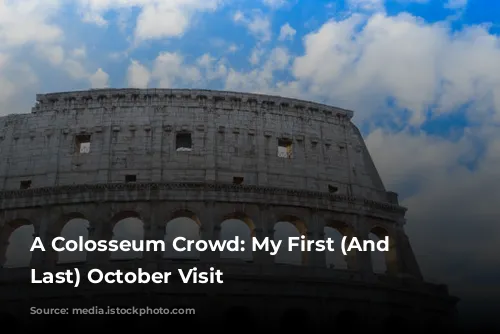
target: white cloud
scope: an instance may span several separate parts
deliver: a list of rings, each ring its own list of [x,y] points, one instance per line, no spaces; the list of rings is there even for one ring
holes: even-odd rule
[[[190,85],[198,82],[202,80],[201,74],[198,68],[194,66],[186,65],[182,56],[178,53],[162,52],[155,60],[152,71],[152,78],[158,81],[158,88],[171,88],[177,83]]]
[[[451,35],[448,26],[442,23],[426,24],[420,20],[407,14],[390,17],[380,13],[371,16],[367,22],[360,15],[354,15],[343,21],[330,21],[304,39],[305,54],[295,59],[293,73],[302,91],[319,99],[324,98],[333,103],[340,103],[358,110],[369,99],[373,113],[384,106],[387,97],[395,98],[397,106],[410,110],[412,117],[411,122],[415,125],[421,124],[425,119],[428,107],[438,105],[433,109],[437,113],[447,113],[464,104],[488,96],[492,97],[490,103],[485,107],[476,106],[476,115],[484,115],[489,112],[488,105],[500,110],[499,82],[500,64],[494,60],[499,56],[498,38],[491,35],[482,27],[468,27],[462,33]],[[367,117],[372,113],[368,110],[362,115]]]
[[[239,47],[235,44],[231,44],[228,48],[228,52],[230,53],[234,53],[239,50]]]
[[[205,79],[209,81],[223,79],[227,76],[228,70],[225,59],[217,59],[213,57],[208,54],[205,54],[197,59],[197,64],[202,72]]]
[[[7,109],[7,102],[19,93],[19,90],[36,82],[37,78],[30,67],[25,65],[16,63],[15,59],[4,53],[0,53],[0,101],[2,104],[2,109],[0,110],[0,114],[11,113],[12,111]],[[22,77],[22,81],[18,79]]]
[[[0,1],[0,46],[5,47],[21,46],[30,43],[53,43],[59,41],[63,36],[63,31],[57,26],[50,22],[57,14],[61,4],[59,0],[26,0],[24,1]]]
[[[244,12],[238,11],[237,10],[233,16],[233,21],[236,22],[241,22],[245,20],[245,17],[243,13]]]
[[[269,18],[265,16],[262,12],[258,11],[253,11],[251,18],[246,17],[242,12],[238,11],[233,16],[233,21],[236,23],[243,24],[251,34],[261,42],[266,42],[270,41],[271,37],[271,22]]]
[[[147,88],[149,83],[151,79],[151,74],[147,68],[139,62],[133,59],[128,68],[127,74],[128,86],[132,88]]]
[[[109,75],[104,71],[100,68],[97,71],[89,76],[89,80],[91,84],[91,88],[107,88],[109,84]]]
[[[285,0],[262,0],[262,1],[265,5],[270,7],[274,9],[280,8],[286,5],[287,3],[287,1]]]
[[[229,69],[228,74],[225,80],[225,89],[233,91],[244,91],[258,93],[275,93],[276,89],[274,86],[274,72],[286,69],[289,65],[292,58],[287,48],[278,47],[271,50],[266,59],[260,68],[255,68],[247,72],[241,72],[234,69]]]
[[[137,19],[136,36],[139,40],[156,39],[166,37],[177,37],[182,35],[186,29],[189,23],[189,18],[181,13],[180,13],[178,8],[165,5],[158,5],[156,6],[151,6],[145,7]]]
[[[61,46],[57,45],[50,45],[42,44],[35,47],[35,54],[45,60],[49,61],[53,66],[57,66],[62,64],[65,58],[65,51]]]
[[[109,74],[101,68],[99,68],[94,72],[89,71],[83,62],[77,58],[67,57],[58,68],[68,75],[71,80],[75,83],[84,83],[90,88],[104,88],[108,87],[109,83]]]
[[[90,77],[89,76],[85,68],[79,61],[73,59],[69,59],[67,60],[66,60],[62,67],[65,71],[72,79],[76,80],[80,80],[86,78]]]
[[[454,9],[461,9],[466,7],[468,3],[468,0],[448,0],[444,5],[445,8]]]
[[[278,39],[281,41],[288,39],[292,40],[294,37],[296,33],[296,31],[293,27],[292,28],[288,22],[287,23],[283,25],[280,29],[280,33]]]
[[[80,8],[83,14],[84,20],[102,26],[110,24],[103,16],[110,11],[115,11],[126,10],[134,8],[141,8],[140,12],[137,19],[135,30],[135,36],[136,42],[153,39],[157,39],[182,36],[189,26],[192,16],[197,12],[215,11],[223,2],[219,0],[172,0],[168,1],[160,0],[132,0],[128,1],[120,0],[79,0]],[[123,21],[121,17],[118,23],[123,29]]]
[[[385,7],[384,6],[384,0],[348,0],[347,2],[349,6],[350,6],[352,10],[375,11],[383,11]]]
[[[407,217],[408,223],[406,229],[411,238],[415,252],[425,274],[434,280],[450,284],[452,293],[460,292],[465,293],[467,298],[473,296],[476,292],[467,275],[449,269],[447,263],[460,259],[461,266],[466,270],[476,271],[483,275],[488,275],[488,269],[499,265],[499,259],[492,251],[499,242],[500,227],[494,223],[500,214],[500,208],[491,204],[500,202],[500,193],[492,180],[500,179],[500,171],[495,167],[500,161],[500,136],[497,129],[484,126],[456,142],[420,134],[414,135],[404,132],[393,134],[379,130],[372,133],[366,140],[371,153],[389,189],[399,191],[411,184],[418,190],[401,203],[409,208]],[[461,158],[475,151],[472,144],[477,137],[482,139],[486,145],[485,153],[476,170],[471,171],[456,164]]]
[[[375,12],[385,12],[385,5],[388,0],[347,0],[347,3],[351,10],[352,11]],[[397,2],[404,4],[414,3],[421,4],[426,4],[431,0],[394,0]],[[449,1],[455,1],[451,0]],[[462,0],[457,0],[460,1]],[[330,5],[332,4],[327,4]]]
[[[72,56],[75,58],[85,58],[87,54],[86,48],[85,46],[81,46],[83,47],[73,49],[71,52]]]
[[[266,51],[261,48],[257,47],[255,47],[252,51],[249,58],[249,62],[253,65],[258,65],[261,59],[265,52]]]

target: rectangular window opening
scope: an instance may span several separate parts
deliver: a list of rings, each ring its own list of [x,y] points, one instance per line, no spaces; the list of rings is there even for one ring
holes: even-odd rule
[[[192,140],[191,133],[186,133],[182,132],[184,133],[177,133],[176,136],[176,150],[177,152],[184,151],[192,151]]]
[[[20,182],[20,189],[27,189],[31,188],[32,181],[30,180],[25,180]]]
[[[91,136],[89,135],[78,135],[75,137],[76,149],[76,153],[83,154],[88,154],[90,151],[90,142]]]
[[[237,185],[241,185],[243,183],[244,179],[243,177],[233,177],[233,184]]]
[[[287,139],[279,139],[278,142],[278,157],[281,158],[291,159],[292,157],[292,141]]]
[[[330,185],[328,185],[328,189],[329,193],[336,193],[338,191],[338,187]]]
[[[126,175],[125,178],[125,182],[127,183],[136,182],[136,175]]]

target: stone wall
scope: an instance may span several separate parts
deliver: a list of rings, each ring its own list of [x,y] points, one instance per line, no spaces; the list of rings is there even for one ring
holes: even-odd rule
[[[39,95],[31,114],[10,115],[0,118],[0,189],[9,190],[81,184],[114,183],[134,180],[138,182],[160,182],[183,181],[230,183],[300,189],[359,196],[383,202],[391,202],[393,197],[386,192],[358,130],[351,122],[353,112],[324,105],[279,97],[238,93],[194,90],[117,90],[109,89]],[[292,146],[290,158],[277,157],[279,141]],[[177,144],[190,136],[191,151],[177,150]],[[82,141],[90,141],[89,152],[85,153],[79,146]],[[178,137],[178,133],[186,133],[185,138]]]
[[[204,314],[202,322],[220,318],[220,310],[236,308],[239,313],[251,314],[248,319],[263,321],[267,316],[299,310],[287,319],[273,322],[268,329],[284,331],[279,323],[294,324],[298,316],[308,332],[331,325],[334,318],[352,330],[353,323],[379,326],[384,318],[405,317],[410,327],[425,332],[454,313],[456,298],[449,296],[446,287],[425,283],[404,229],[406,208],[399,206],[396,193],[386,191],[359,131],[351,122],[352,112],[328,106],[278,97],[226,92],[182,90],[110,90],[39,95],[31,114],[11,115],[0,118],[0,259],[0,316],[16,314],[21,327],[28,322],[27,306],[112,304],[120,299],[129,304],[136,299],[147,304],[178,306],[182,304],[194,306]],[[255,251],[251,261],[228,261],[215,252],[205,252],[196,260],[170,260],[160,252],[146,252],[141,259],[125,261],[112,260],[109,253],[88,253],[86,261],[62,265],[54,252],[33,251],[30,267],[53,271],[76,267],[84,271],[90,268],[164,270],[179,268],[216,266],[225,272],[228,282],[214,290],[171,283],[146,289],[136,286],[123,287],[110,296],[107,286],[86,286],[82,289],[39,288],[29,284],[29,268],[8,268],[3,266],[12,233],[21,226],[32,226],[34,236],[49,244],[71,219],[87,219],[89,240],[111,240],[116,223],[122,219],[136,218],[142,221],[143,239],[164,239],[168,222],[180,217],[197,221],[201,240],[220,239],[221,223],[227,219],[239,219],[249,226],[251,235],[261,240],[274,239],[275,223],[289,221],[309,240],[322,240],[326,226],[336,229],[345,237],[367,240],[370,232],[391,239],[386,258],[387,271],[382,274],[374,274],[369,252],[359,251],[347,253],[345,270],[326,267],[325,253],[302,254],[302,266],[277,264],[267,251]],[[247,304],[248,312],[237,308]]]

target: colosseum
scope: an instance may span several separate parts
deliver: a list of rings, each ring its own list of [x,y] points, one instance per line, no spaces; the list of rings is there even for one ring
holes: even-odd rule
[[[0,206],[0,294],[3,326],[8,323],[21,332],[67,322],[78,328],[95,325],[102,317],[46,317],[30,315],[30,307],[148,307],[193,308],[197,314],[161,317],[111,317],[115,326],[119,323],[129,328],[177,322],[185,327],[234,325],[239,331],[257,328],[306,330],[311,333],[326,328],[356,330],[375,328],[422,332],[446,325],[453,319],[458,299],[449,295],[445,285],[430,284],[424,280],[404,229],[406,208],[399,205],[397,194],[386,190],[357,127],[351,121],[354,112],[331,106],[276,96],[205,90],[147,89],[106,89],[37,95],[31,113],[9,115],[0,118]],[[364,240],[389,237],[390,249],[377,261],[373,252],[351,251],[345,256],[321,252],[301,252],[273,255],[265,251],[224,254],[217,252],[204,252],[185,255],[156,251],[128,254],[88,252],[68,254],[37,250],[28,252],[35,236],[48,243],[59,235],[68,235],[70,228],[74,235],[93,240],[126,239],[126,233],[143,240],[170,240],[175,233],[210,241],[234,236],[278,239],[293,235],[304,236],[309,240],[320,240],[333,235]],[[146,285],[134,284],[109,285],[82,283],[78,288],[62,284],[31,284],[31,267],[53,273],[77,267],[84,273],[95,267],[108,271],[121,270],[173,271],[195,267],[202,271],[212,266],[224,272],[224,285],[183,284],[174,273],[169,284]],[[382,268],[375,271],[375,261]]]

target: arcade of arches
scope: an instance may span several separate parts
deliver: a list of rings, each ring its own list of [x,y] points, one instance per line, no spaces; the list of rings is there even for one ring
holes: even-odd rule
[[[198,259],[217,260],[221,259],[259,263],[320,266],[338,269],[360,270],[367,269],[372,272],[391,275],[400,273],[399,268],[397,240],[396,229],[389,224],[359,224],[326,218],[314,217],[308,221],[289,215],[273,215],[274,220],[266,224],[258,224],[246,214],[234,213],[205,222],[192,211],[186,210],[177,210],[163,222],[146,218],[133,211],[121,211],[107,221],[100,220],[99,224],[78,213],[66,214],[46,224],[17,217],[3,222],[0,232],[0,263],[4,267],[24,267],[29,265],[92,261],[90,262],[149,257],[149,259],[172,258]],[[67,239],[74,240],[80,237],[84,239],[149,240],[165,240],[168,246],[175,237],[182,236],[192,240],[230,240],[237,236],[248,246],[252,237],[262,240],[266,237],[276,240],[282,240],[280,251],[274,256],[264,251],[252,252],[250,245],[242,252],[238,253],[224,252],[216,254],[212,252],[176,252],[170,247],[163,253],[155,252],[151,254],[113,252],[108,254],[79,252],[29,252],[35,236],[40,236],[46,243],[58,235]],[[341,238],[356,236],[360,240],[370,239],[376,241],[386,236],[389,235],[390,245],[390,252],[363,252],[353,251],[344,256],[340,250]],[[329,237],[334,240],[335,252],[313,252],[287,251],[287,237],[303,235],[307,239],[318,240]]]

